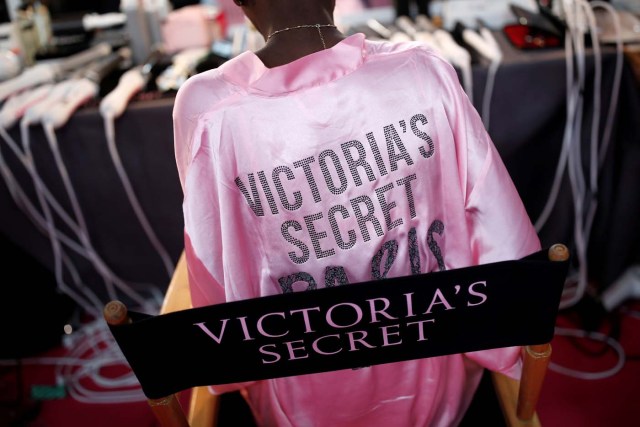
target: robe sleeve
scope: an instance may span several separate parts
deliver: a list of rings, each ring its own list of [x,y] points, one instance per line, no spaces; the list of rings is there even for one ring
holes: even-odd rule
[[[227,301],[223,279],[224,275],[222,263],[210,260],[221,260],[222,246],[220,227],[220,215],[218,191],[218,181],[216,171],[211,168],[211,163],[207,150],[202,150],[208,136],[205,128],[198,119],[197,113],[202,102],[200,92],[191,84],[185,84],[178,93],[173,112],[174,144],[176,163],[182,188],[184,193],[183,210],[185,224],[184,231],[184,247],[192,306],[198,307],[222,303]],[[215,395],[244,388],[256,382],[239,383],[210,386],[209,391]],[[223,365],[213,369],[224,369]]]
[[[540,241],[514,184],[499,154],[483,124],[479,115],[459,85],[450,85],[449,98],[446,102],[447,112],[454,134],[458,158],[460,179],[465,191],[465,214],[470,238],[469,245],[471,250],[472,264],[483,264],[520,258],[540,250]],[[520,347],[505,348],[466,353],[467,357],[485,368],[500,372],[513,378],[519,378],[521,373]],[[451,78],[457,78],[454,72]]]

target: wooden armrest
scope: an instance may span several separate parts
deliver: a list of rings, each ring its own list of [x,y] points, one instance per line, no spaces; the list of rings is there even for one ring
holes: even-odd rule
[[[524,421],[518,418],[517,414],[518,394],[519,394],[520,382],[497,372],[491,372],[494,388],[506,422],[509,427],[515,427],[519,426],[526,427],[541,427],[541,423],[536,413],[530,420]]]
[[[526,426],[540,426],[540,421],[535,411],[551,355],[551,344],[541,344],[523,347],[523,364],[521,381],[514,380],[500,373],[492,372],[492,377],[496,394],[506,421],[509,427]]]

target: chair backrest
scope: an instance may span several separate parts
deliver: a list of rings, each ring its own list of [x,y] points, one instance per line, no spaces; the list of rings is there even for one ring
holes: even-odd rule
[[[494,383],[508,425],[536,425],[535,409],[549,358],[551,340],[570,253],[564,245],[555,245],[548,249],[517,260],[414,276],[234,302],[196,309],[190,309],[184,257],[180,259],[166,296],[162,314],[153,316],[128,311],[122,303],[114,301],[105,306],[105,317],[113,334],[139,380],[153,410],[164,426],[196,426],[196,421],[186,417],[173,393],[195,387],[191,402],[209,394],[204,385],[255,380],[357,367],[365,360],[374,364],[517,345],[523,347],[523,374],[520,382],[495,374]],[[278,356],[276,335],[258,336],[243,340],[252,328],[246,324],[233,326],[233,320],[261,322],[271,316],[288,319],[287,341],[295,340],[296,331],[305,332],[298,319],[283,314],[297,307],[301,310],[316,307],[335,323],[344,326],[351,322],[360,330],[367,327],[366,321],[353,322],[353,313],[359,313],[359,307],[374,307],[377,302],[386,301],[385,311],[404,304],[399,310],[406,313],[410,296],[442,306],[448,291],[468,292],[468,299],[461,309],[439,313],[438,323],[446,333],[439,333],[437,328],[429,329],[430,346],[408,345],[393,346],[398,351],[374,350],[353,359],[344,356],[312,358],[307,365],[297,360],[294,368]],[[205,419],[215,418],[216,403],[207,398],[205,404],[211,407]],[[314,326],[319,338],[333,332],[330,327]],[[384,319],[376,319],[375,330],[384,327]],[[192,416],[199,409],[197,405],[187,411]],[[187,346],[196,346],[197,350],[184,351]],[[260,352],[267,344],[272,352]],[[224,363],[225,358],[232,360],[240,363]],[[212,368],[210,361],[215,359],[217,364]],[[235,365],[243,368],[236,370],[229,368]]]

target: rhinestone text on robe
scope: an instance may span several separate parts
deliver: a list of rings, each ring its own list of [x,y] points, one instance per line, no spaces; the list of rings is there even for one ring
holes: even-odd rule
[[[407,223],[418,215],[414,201],[414,189],[420,186],[413,168],[426,167],[422,161],[433,158],[436,151],[434,141],[423,129],[429,122],[424,114],[415,114],[407,121],[399,119],[397,128],[395,124],[383,126],[384,144],[382,150],[373,132],[366,132],[366,144],[359,140],[351,140],[327,147],[318,154],[294,161],[287,165],[275,165],[269,173],[264,170],[248,173],[245,178],[236,177],[235,182],[254,215],[261,218],[267,215],[287,215],[280,227],[282,237],[289,245],[288,257],[295,264],[304,264],[313,256],[317,259],[330,257],[340,250],[349,250],[356,246],[357,241],[368,242],[375,238],[382,238],[386,232]],[[289,212],[302,211],[301,218],[292,219]],[[322,208],[317,211],[315,206],[321,203]]]

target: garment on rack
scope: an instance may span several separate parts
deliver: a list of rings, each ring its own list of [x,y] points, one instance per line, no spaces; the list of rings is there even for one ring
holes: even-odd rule
[[[333,47],[268,70],[253,52],[245,52],[217,68],[190,78],[178,93],[174,110],[175,150],[180,179],[184,190],[185,244],[194,306],[325,287],[518,258],[540,249],[540,243],[513,184],[478,115],[461,88],[454,68],[428,48],[413,42],[395,44],[366,40],[363,34],[353,34]],[[456,426],[470,403],[485,366],[516,378],[520,375],[519,348],[506,348],[364,368],[214,387],[218,393],[241,388],[261,425],[296,426]],[[270,349],[267,360],[296,359],[314,348],[293,342],[290,349]],[[456,301],[438,301],[433,310],[454,309]],[[368,344],[364,338],[354,341],[351,351]],[[340,351],[328,345],[324,351]],[[317,321],[309,311],[309,322]]]

